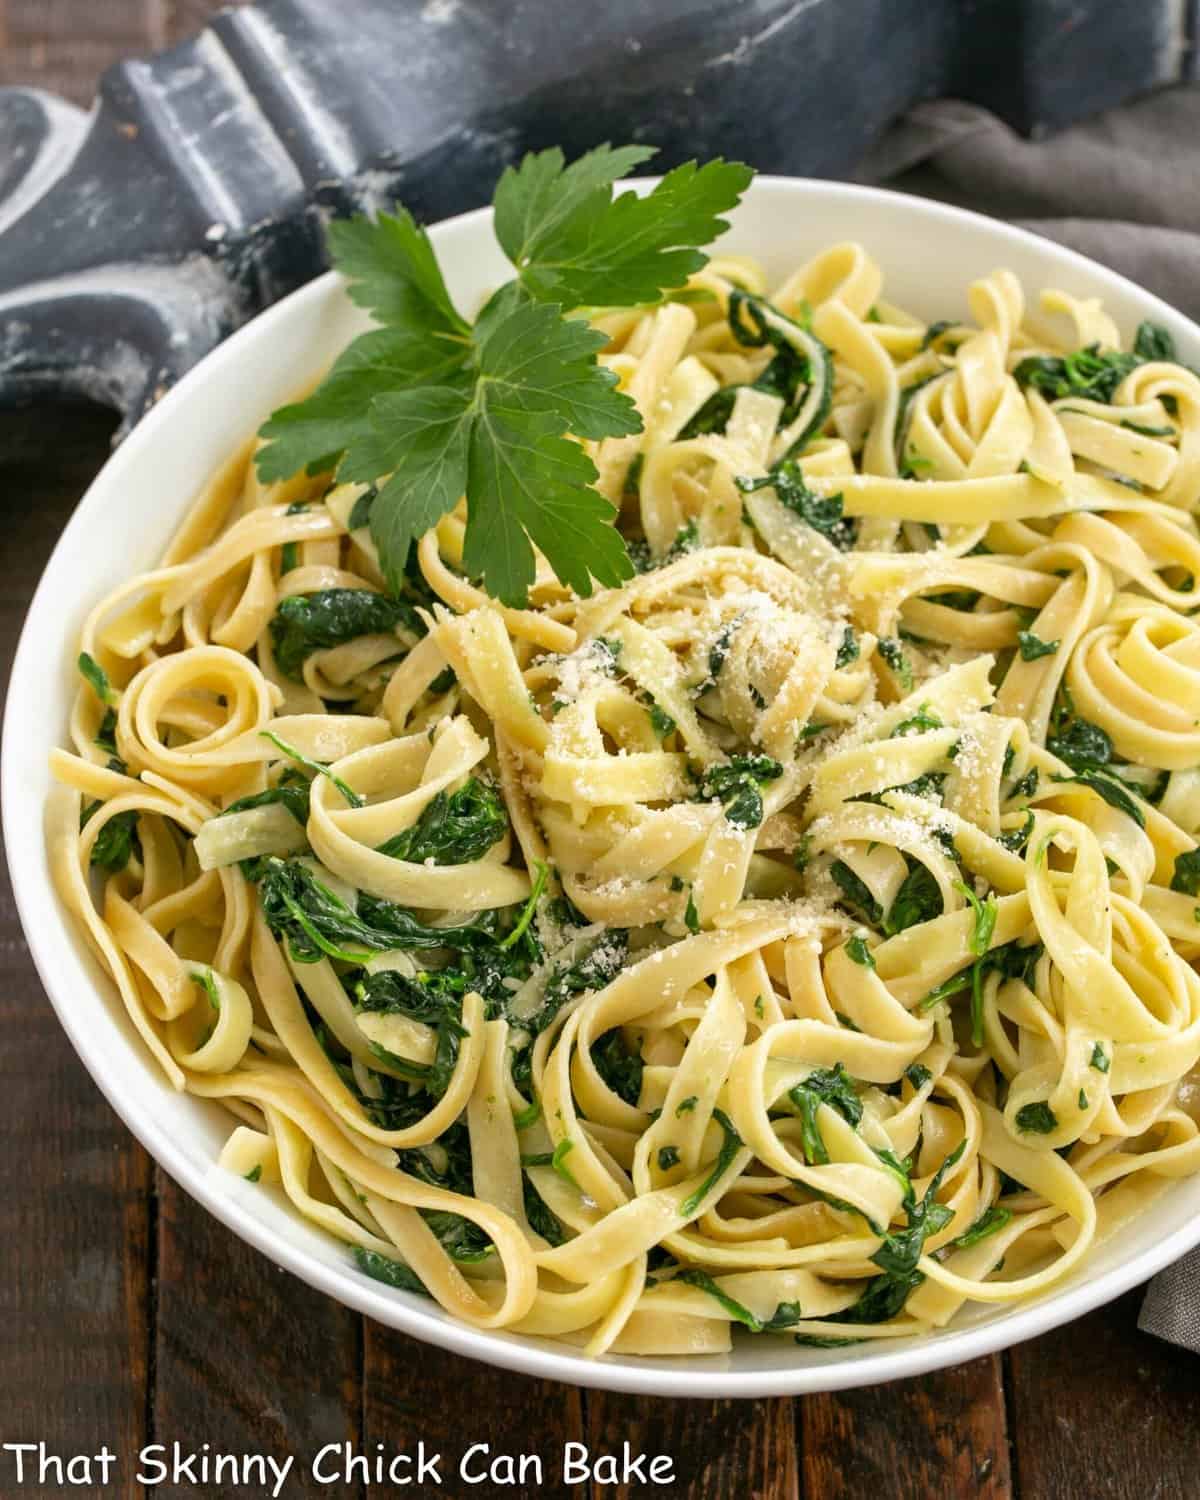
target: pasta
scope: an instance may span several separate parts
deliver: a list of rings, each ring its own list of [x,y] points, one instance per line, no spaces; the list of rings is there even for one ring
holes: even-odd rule
[[[368,527],[373,491],[315,476],[263,487],[245,448],[197,499],[161,563],[101,600],[84,624],[70,750],[56,751],[49,840],[58,887],[169,1084],[229,1108],[225,1168],[278,1191],[385,1283],[426,1293],[464,1322],[631,1355],[722,1353],[741,1329],[819,1344],[930,1333],[970,1304],[1006,1304],[1048,1290],[1178,1178],[1200,1169],[1193,1070],[1200,1055],[1200,528],[1200,379],[1149,324],[1129,352],[1100,305],[1050,290],[1030,309],[1017,279],[1000,270],[969,288],[970,321],[929,324],[885,300],[880,269],[860,246],[843,243],[802,264],[769,298],[756,262],[719,256],[661,305],[596,312],[606,364],[639,407],[645,431],[587,445],[640,568],[628,585],[577,598],[542,562],[526,608],[501,607],[464,574],[461,506],[413,549],[401,591],[388,592]]]

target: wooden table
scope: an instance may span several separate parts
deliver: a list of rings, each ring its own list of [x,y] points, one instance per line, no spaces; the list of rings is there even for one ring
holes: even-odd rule
[[[350,1441],[362,1452],[427,1444],[448,1457],[440,1495],[489,1495],[490,1486],[464,1486],[449,1473],[468,1444],[487,1441],[495,1452],[539,1452],[548,1466],[539,1495],[582,1494],[559,1484],[554,1471],[563,1442],[672,1455],[678,1479],[669,1489],[594,1489],[604,1499],[636,1492],[737,1500],[863,1500],[1009,1500],[1147,1500],[1200,1494],[1200,1428],[1194,1402],[1200,1362],[1136,1331],[1138,1291],[1076,1324],[1011,1351],[918,1380],[840,1395],[747,1403],[637,1399],[560,1387],[474,1365],[372,1324],[309,1290],[240,1242],[189,1200],[129,1137],[78,1063],[45,998],[17,921],[6,871],[0,891],[0,1001],[3,1149],[0,1153],[0,1230],[6,1250],[0,1297],[0,1442],[44,1440],[52,1453],[89,1453],[106,1443],[121,1456],[122,1477],[103,1494],[140,1495],[132,1459],[147,1442],[309,1458],[326,1443]],[[50,407],[0,415],[0,488],[6,511],[0,581],[0,656],[9,661],[32,590],[65,518],[105,457],[113,419],[94,407]],[[37,82],[86,103],[98,70],[117,55],[155,50],[201,25],[210,0],[0,0],[0,82]],[[368,1500],[357,1484],[330,1490],[305,1477],[288,1484],[288,1497],[330,1494]],[[229,1488],[163,1485],[158,1496],[246,1494]],[[0,1495],[58,1493],[13,1486],[5,1464]],[[416,1492],[372,1487],[370,1495]]]

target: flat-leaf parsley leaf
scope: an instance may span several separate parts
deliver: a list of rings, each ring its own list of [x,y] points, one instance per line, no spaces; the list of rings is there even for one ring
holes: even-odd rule
[[[654,303],[705,264],[704,246],[720,233],[753,174],[748,167],[719,160],[681,165],[647,195],[613,194],[613,184],[652,154],[647,148],[603,146],[567,166],[558,149],[530,155],[502,177],[495,197],[497,238],[517,269],[517,279],[499,288],[472,325],[456,311],[427,235],[406,210],[333,224],[328,232],[331,260],[349,281],[349,294],[382,325],[352,342],[311,397],[277,410],[263,427],[256,465],[264,482],[334,470],[338,481],[378,486],[368,521],[388,586],[398,594],[410,546],[466,495],[468,516],[462,564],[504,603],[523,604],[534,575],[536,545],[562,581],[586,597],[595,582],[612,586],[633,575],[632,563],[614,523],[616,508],[593,487],[598,470],[577,441],[632,435],[643,428],[638,410],[596,358],[606,339],[568,311],[581,306]]]

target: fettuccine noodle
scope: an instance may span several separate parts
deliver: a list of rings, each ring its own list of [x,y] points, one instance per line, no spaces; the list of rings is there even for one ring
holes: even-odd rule
[[[636,1355],[721,1353],[737,1327],[813,1344],[920,1334],[946,1325],[965,1304],[1005,1304],[1047,1291],[1200,1160],[1192,1071],[1200,1054],[1200,529],[1200,380],[1151,329],[1128,355],[1102,307],[1050,290],[1031,311],[1016,278],[1001,270],[969,288],[970,321],[929,325],[883,299],[879,267],[848,243],[803,264],[768,298],[756,263],[719,257],[662,306],[602,311],[606,364],[643,414],[642,434],[588,445],[640,567],[628,586],[576,598],[542,561],[527,609],[501,608],[462,572],[465,509],[447,515],[412,553],[401,594],[388,594],[368,525],[373,492],[318,476],[263,488],[245,449],[198,498],[161,563],[98,603],[82,630],[83,674],[49,825],[57,884],[170,1086],[225,1103],[234,1119],[221,1162],[353,1248],[363,1272],[429,1296],[465,1322]]]

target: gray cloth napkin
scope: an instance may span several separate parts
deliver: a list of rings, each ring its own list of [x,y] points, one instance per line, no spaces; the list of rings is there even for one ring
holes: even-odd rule
[[[1200,131],[1200,85],[1165,90],[1043,140],[1025,140],[984,109],[949,99],[920,105],[889,133],[858,170],[859,179],[914,192],[1020,224],[1115,268],[1200,322],[1200,193],[1196,188]]]
[[[1200,321],[1200,194],[1196,187],[1200,155],[1200,85],[1165,90],[1042,140],[1025,140],[984,109],[949,99],[919,105],[883,139],[857,172],[858,179],[931,197],[1020,224],[1110,266],[1165,299],[1194,320]],[[1150,1282],[1138,1324],[1144,1330],[1200,1354],[1200,1253],[1197,1249]]]

